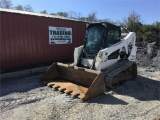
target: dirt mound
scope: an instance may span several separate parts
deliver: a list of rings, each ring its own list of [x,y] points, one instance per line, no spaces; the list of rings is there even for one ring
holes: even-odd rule
[[[137,53],[137,64],[139,67],[143,67],[152,68],[156,70],[160,70],[160,49],[159,49],[155,46],[149,43],[147,43],[147,44],[140,48],[138,48]]]

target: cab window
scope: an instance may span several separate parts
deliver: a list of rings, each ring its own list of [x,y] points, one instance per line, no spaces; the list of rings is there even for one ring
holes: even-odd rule
[[[106,47],[110,47],[111,46],[120,40],[119,35],[120,37],[119,33],[120,34],[118,30],[112,30],[112,29],[108,31],[107,39],[105,45]]]

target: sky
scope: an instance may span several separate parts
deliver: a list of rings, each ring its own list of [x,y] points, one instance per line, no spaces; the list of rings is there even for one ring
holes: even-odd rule
[[[20,5],[24,5],[22,6],[29,5],[33,8],[34,12],[39,12],[43,10],[45,10],[49,13],[66,12],[74,11],[77,13],[81,13],[81,16],[85,17],[86,16],[90,13],[92,12],[96,12],[96,15],[98,19],[109,19],[115,22],[120,21],[121,21],[125,18],[127,18],[132,11],[134,11],[141,16],[141,22],[144,24],[151,24],[157,21],[159,21],[160,23],[160,0],[11,0],[13,4],[13,6]]]

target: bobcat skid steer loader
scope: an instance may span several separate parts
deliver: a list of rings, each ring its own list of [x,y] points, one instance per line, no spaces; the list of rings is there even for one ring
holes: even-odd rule
[[[85,43],[81,46],[74,49],[74,62],[71,64],[53,63],[44,74],[41,79],[42,79],[44,83],[51,87],[67,94],[69,94],[73,97],[77,97],[83,100],[85,100],[97,95],[105,92],[109,88],[113,88],[121,81],[133,79],[136,79],[137,73],[137,67],[135,62],[136,58],[136,53],[137,49],[135,45],[136,35],[134,32],[130,32],[124,39],[120,39],[121,37],[121,29],[117,26],[106,22],[101,23],[95,23],[87,24],[86,27]]]

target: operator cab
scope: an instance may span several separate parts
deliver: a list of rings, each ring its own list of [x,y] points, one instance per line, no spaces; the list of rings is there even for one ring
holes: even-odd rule
[[[111,46],[116,43],[120,41],[121,31],[120,27],[112,24],[110,23],[104,22],[102,23],[93,23],[89,24],[89,26],[87,28],[85,37],[85,41],[83,53],[85,58],[90,58],[94,59],[94,58],[101,49],[104,49]]]

